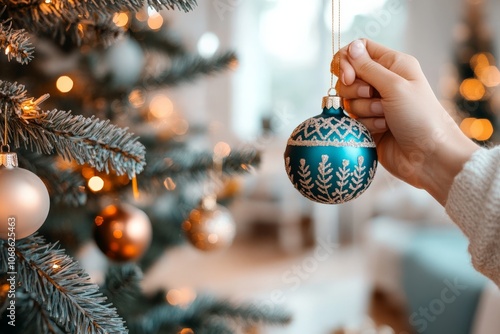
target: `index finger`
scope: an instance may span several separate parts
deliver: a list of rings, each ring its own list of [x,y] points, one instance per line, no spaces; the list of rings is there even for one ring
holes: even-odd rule
[[[353,84],[356,78],[356,73],[354,69],[347,59],[348,59],[348,50],[350,43],[349,44],[340,49],[334,56],[331,63],[330,71],[340,79],[344,85],[349,85]],[[385,55],[391,52],[395,52],[393,50],[382,45],[367,39],[361,39],[366,46],[368,52],[373,60],[380,62],[381,58]],[[388,69],[389,64],[381,64]]]

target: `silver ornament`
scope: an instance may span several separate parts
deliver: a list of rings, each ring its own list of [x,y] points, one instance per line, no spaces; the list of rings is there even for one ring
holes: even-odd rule
[[[27,237],[35,232],[42,226],[48,215],[50,206],[50,198],[46,186],[37,175],[25,169],[19,168],[16,153],[8,152],[0,152],[0,238],[6,240],[9,238],[21,239]]]

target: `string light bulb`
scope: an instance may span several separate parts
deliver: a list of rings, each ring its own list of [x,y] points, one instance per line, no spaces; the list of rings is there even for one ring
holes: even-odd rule
[[[101,177],[97,176],[92,176],[88,181],[88,185],[90,189],[94,192],[98,192],[102,190],[104,187],[104,181]]]
[[[162,27],[163,23],[163,17],[159,14],[157,13],[150,16],[147,21],[148,27],[153,30],[158,30]]]
[[[120,13],[116,13],[113,18],[113,21],[117,27],[123,27],[127,25],[129,21],[129,17],[127,13],[122,12]]]
[[[59,91],[63,93],[67,93],[72,90],[74,84],[72,79],[68,76],[61,76],[57,79],[56,84],[56,86]]]

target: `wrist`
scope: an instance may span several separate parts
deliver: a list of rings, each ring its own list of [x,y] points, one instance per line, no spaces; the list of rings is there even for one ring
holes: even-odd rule
[[[464,135],[458,127],[454,126],[453,131],[447,135],[436,141],[436,146],[427,160],[425,168],[425,176],[422,182],[423,188],[428,192],[440,203],[444,206],[447,200],[449,191],[455,178],[461,171],[466,162],[469,161],[473,153],[479,149],[480,147]]]

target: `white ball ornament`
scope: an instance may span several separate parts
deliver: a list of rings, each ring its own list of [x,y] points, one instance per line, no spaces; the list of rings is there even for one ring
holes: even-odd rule
[[[2,151],[0,154],[0,239],[6,240],[13,237],[17,240],[27,237],[35,232],[42,226],[48,215],[50,206],[50,198],[46,187],[39,177],[30,171],[18,167],[18,162],[16,153]]]
[[[102,53],[97,56],[90,57],[91,63],[91,70],[95,76],[101,79],[108,79],[111,86],[115,88],[126,88],[135,85],[138,81],[142,73],[145,61],[144,52],[138,42],[131,38],[124,38],[113,45]]]

